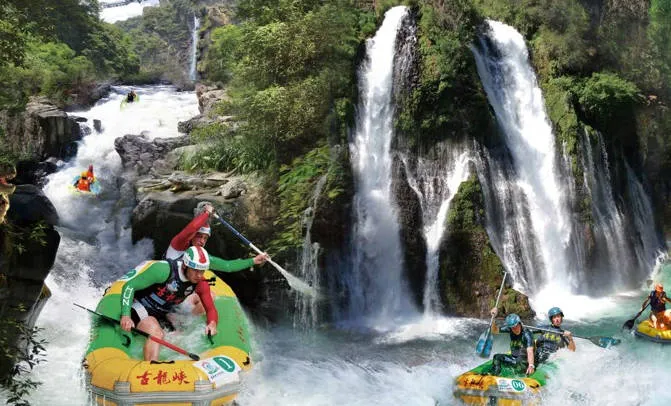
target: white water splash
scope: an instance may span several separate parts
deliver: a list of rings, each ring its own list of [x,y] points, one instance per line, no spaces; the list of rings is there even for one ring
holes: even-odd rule
[[[197,63],[198,41],[200,25],[200,19],[194,14],[193,21],[191,51],[191,55],[189,72],[189,76],[190,80],[195,81],[197,80]]]

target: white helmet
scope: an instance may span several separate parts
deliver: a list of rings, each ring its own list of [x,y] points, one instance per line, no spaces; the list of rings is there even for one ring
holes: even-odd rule
[[[200,247],[193,246],[188,248],[185,252],[183,256],[183,262],[187,267],[198,270],[208,270],[210,262],[208,253],[204,248]]]
[[[208,236],[211,235],[211,228],[208,226],[202,226],[204,227],[200,227],[197,231],[197,233],[200,233],[208,235]]]

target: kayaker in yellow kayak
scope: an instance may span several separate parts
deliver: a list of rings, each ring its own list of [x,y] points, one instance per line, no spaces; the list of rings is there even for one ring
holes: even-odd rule
[[[665,330],[671,327],[671,310],[666,310],[665,303],[671,303],[671,301],[667,296],[661,283],[656,283],[653,290],[643,303],[642,308],[643,310],[649,303],[651,307],[650,321],[655,329]]]

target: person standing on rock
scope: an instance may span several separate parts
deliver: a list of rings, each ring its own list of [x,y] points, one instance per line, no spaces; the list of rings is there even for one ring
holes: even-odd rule
[[[209,219],[214,210],[213,206],[207,202],[200,203],[202,212],[186,225],[183,230],[172,239],[168,248],[165,254],[166,259],[176,260],[181,258],[186,250],[191,246],[200,247],[204,247],[211,234],[211,229],[209,225]],[[262,265],[269,259],[268,255],[264,253],[248,259],[225,260],[212,255],[209,256],[210,262],[209,269],[215,273],[229,273],[236,272],[253,267],[255,265]],[[197,307],[199,301],[197,296],[193,295],[188,301]],[[195,308],[194,311],[201,311]]]

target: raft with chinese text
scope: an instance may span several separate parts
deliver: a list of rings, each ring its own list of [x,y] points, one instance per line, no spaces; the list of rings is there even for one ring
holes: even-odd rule
[[[186,343],[172,342],[200,355],[200,360],[196,361],[162,350],[160,362],[143,361],[142,350],[145,341],[143,337],[121,330],[118,324],[113,325],[94,316],[91,339],[84,361],[87,385],[94,402],[103,405],[128,406],[137,405],[150,406],[169,405],[216,406],[230,404],[240,391],[240,373],[251,368],[249,331],[248,323],[236,296],[229,286],[208,270],[204,277],[209,279],[219,317],[218,333],[209,339],[204,333],[205,315],[189,316],[196,320],[188,325],[191,331],[185,331]],[[113,282],[97,306],[97,311],[108,316],[118,319],[120,315],[120,293],[125,280]]]

